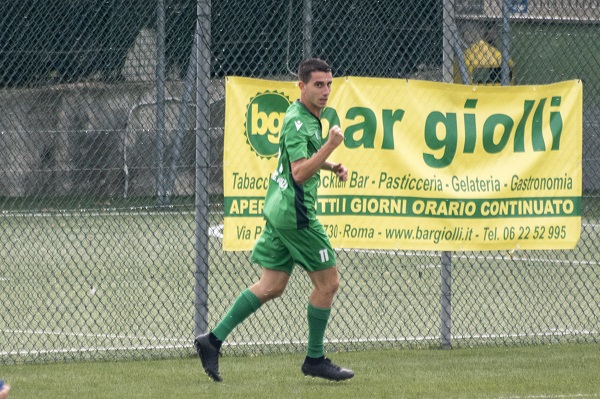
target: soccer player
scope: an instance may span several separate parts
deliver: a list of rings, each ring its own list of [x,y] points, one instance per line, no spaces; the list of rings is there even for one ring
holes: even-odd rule
[[[196,337],[194,344],[206,374],[216,382],[222,381],[218,365],[218,357],[221,346],[233,329],[268,301],[280,297],[284,292],[295,264],[300,265],[308,274],[313,285],[307,305],[308,333],[308,346],[307,355],[301,369],[304,375],[338,381],[350,379],[355,375],[353,371],[336,365],[324,356],[324,336],[334,297],[339,285],[335,254],[323,227],[316,216],[317,187],[320,179],[319,171],[323,169],[335,173],[340,181],[347,181],[349,171],[342,164],[328,161],[329,157],[344,139],[340,126],[332,126],[327,141],[322,144],[321,112],[326,106],[331,91],[332,75],[330,66],[323,60],[312,58],[303,61],[299,67],[299,79],[300,99],[289,106],[285,116],[280,135],[278,166],[272,175],[265,199],[264,212],[266,224],[252,251],[251,260],[263,268],[259,281],[242,291],[224,317],[212,331]]]

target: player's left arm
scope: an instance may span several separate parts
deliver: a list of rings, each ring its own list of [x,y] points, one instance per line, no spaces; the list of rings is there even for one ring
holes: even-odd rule
[[[340,181],[346,181],[348,178],[348,171],[346,167],[342,164],[340,163],[335,163],[328,161],[326,161],[324,165],[323,165],[321,169],[333,172],[335,173]]]

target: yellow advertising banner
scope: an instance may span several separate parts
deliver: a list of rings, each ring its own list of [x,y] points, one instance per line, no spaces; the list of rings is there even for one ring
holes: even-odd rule
[[[337,123],[345,134],[344,143],[330,156],[330,161],[343,163],[349,170],[349,181],[341,182],[330,172],[321,171],[317,211],[334,248],[445,250],[573,249],[579,239],[581,222],[582,152],[582,82],[575,80],[540,86],[472,86],[409,80],[355,77],[334,78],[328,107],[322,113],[323,140],[327,139],[329,128]],[[224,231],[223,246],[225,250],[250,250],[264,227],[262,211],[266,189],[277,164],[279,132],[287,107],[300,96],[297,83],[230,77],[226,81],[226,110],[224,156]]]

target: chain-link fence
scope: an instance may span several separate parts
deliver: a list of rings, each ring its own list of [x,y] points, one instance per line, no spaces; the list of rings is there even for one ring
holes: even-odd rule
[[[299,61],[307,55],[321,56],[333,66],[335,76],[349,75],[415,79],[473,84],[533,85],[578,78],[584,82],[582,235],[573,251],[455,252],[337,250],[342,283],[326,338],[328,351],[399,346],[462,346],[560,342],[598,342],[600,297],[600,8],[595,0],[420,0],[416,1],[294,0],[151,0],[19,0],[0,4],[0,362],[5,363],[81,359],[142,358],[191,355],[193,333],[215,324],[241,290],[257,278],[259,272],[245,252],[223,252],[221,246],[223,216],[222,159],[224,115],[224,77],[230,75],[292,80]],[[265,307],[231,335],[225,353],[303,351],[305,344],[305,305],[310,283],[302,273],[295,272],[285,296]]]

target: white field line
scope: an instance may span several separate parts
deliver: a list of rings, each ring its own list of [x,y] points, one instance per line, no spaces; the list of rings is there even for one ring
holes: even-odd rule
[[[79,337],[85,338],[120,339],[155,341],[156,343],[149,345],[141,344],[137,346],[98,347],[68,348],[64,348],[48,350],[27,350],[5,351],[0,352],[0,357],[5,356],[21,356],[31,354],[49,354],[72,353],[94,352],[105,351],[125,351],[155,349],[183,349],[191,346],[192,339],[176,338],[165,338],[141,336],[110,334],[73,333],[53,331],[37,330],[1,330],[0,332],[8,334],[39,335]],[[175,342],[172,344],[166,344],[162,342]]]
[[[510,254],[508,250],[506,255],[452,255],[452,258],[474,260],[485,260],[489,261],[493,260],[516,261],[526,261],[538,263],[539,262],[547,263],[586,266],[598,265],[600,262],[592,260],[574,260],[562,259],[564,260],[536,257],[522,257]],[[342,249],[339,249],[345,251],[351,251],[355,252],[376,254],[399,255],[411,257],[432,256],[436,255],[439,256],[439,252],[426,252],[404,251],[376,250],[343,249]],[[421,265],[421,267],[432,267],[441,268],[440,264],[435,265]]]
[[[42,330],[23,330],[7,329],[0,332],[8,334],[41,335],[92,338],[141,340],[163,342],[192,342],[185,338],[154,337],[130,335],[112,334],[82,333],[76,333],[60,331]],[[600,331],[588,330],[566,329],[551,329],[545,332],[533,332],[509,334],[472,334],[468,335],[452,336],[452,338],[461,339],[485,339],[508,338],[516,338],[542,336],[585,335],[595,334],[600,333]],[[401,337],[355,338],[339,340],[329,340],[326,342],[335,343],[352,343],[375,342],[425,341],[438,339],[440,337],[432,336],[418,336],[416,337]],[[242,342],[230,344],[237,345],[290,344],[301,344],[303,341],[267,341],[259,343],[251,342]]]
[[[36,349],[29,350],[7,351],[0,352],[0,357],[5,356],[15,356],[70,353],[106,352],[147,350],[182,349],[192,349],[192,340],[187,340],[176,338],[164,339],[183,343],[178,344],[164,345],[155,345],[123,346],[68,348],[36,350]],[[420,337],[403,337],[397,338],[393,337],[383,338],[363,338],[328,340],[324,342],[330,344],[386,342],[413,342],[436,341],[441,337],[433,336],[422,336]],[[460,336],[453,336],[454,339],[500,338],[537,337],[547,337],[559,335],[564,335],[565,331],[559,333],[555,332],[546,332],[515,334],[491,334]],[[307,341],[292,340],[288,341],[239,342],[228,342],[224,344],[227,347],[277,345],[305,345]],[[593,333],[595,332],[585,331],[565,330],[571,333]],[[96,336],[93,334],[84,334],[90,337]],[[63,334],[64,335],[80,335],[78,334]],[[43,333],[43,331],[36,331],[36,333]],[[139,339],[152,339],[143,337]],[[101,334],[102,338],[107,335]]]
[[[0,216],[23,217],[23,218],[32,217],[42,218],[59,216],[66,217],[74,216],[93,217],[118,216],[139,216],[163,214],[167,213],[162,210],[158,209],[142,207],[133,207],[124,209],[110,208],[100,211],[97,210],[89,211],[82,209],[78,211],[67,210],[45,211],[30,212],[16,211],[0,211]],[[188,211],[174,213],[171,210],[170,214],[183,215],[194,215],[194,212]],[[169,209],[173,209],[175,207],[169,207]]]
[[[537,263],[545,263],[562,264],[582,266],[593,266],[600,264],[600,262],[592,260],[574,260],[562,259],[564,260],[536,257],[522,257],[512,254],[507,250],[505,255],[452,255],[453,258],[461,259],[490,261],[494,260],[513,261],[525,261]],[[435,256],[440,256],[440,252],[434,251],[429,252],[421,251],[379,250],[349,249],[337,249],[335,250],[347,252],[347,251],[372,254],[380,254],[412,257]],[[442,264],[431,264],[427,265],[418,265],[414,267],[429,268],[440,268]]]
[[[10,334],[37,335],[62,336],[92,338],[115,339],[121,339],[142,340],[164,342],[162,341],[185,342],[189,340],[182,338],[154,337],[129,335],[109,334],[83,333],[75,333],[60,331],[34,330],[18,330],[11,329],[7,330],[0,330],[0,332]]]
[[[464,335],[460,336],[454,335],[450,338],[459,340],[476,339],[486,339],[536,337],[545,337],[560,336],[574,334],[586,335],[599,333],[600,331],[574,330],[555,330],[546,332],[517,333],[513,334],[484,334]],[[326,339],[325,343],[337,344],[360,343],[395,342],[415,342],[436,341],[441,338],[438,336],[418,336],[416,337],[391,337],[336,339],[330,340]],[[284,345],[288,344],[295,345],[299,345],[306,344],[306,341],[289,340],[291,341],[275,341],[253,342],[227,342],[223,344],[226,346],[249,346],[272,345]]]
[[[161,350],[184,349],[191,348],[192,344],[168,345],[140,346],[127,346],[105,347],[93,347],[71,348],[44,350],[24,350],[0,352],[0,357],[7,356],[46,355],[53,354],[73,353],[104,352],[134,351],[155,349],[153,350]]]

